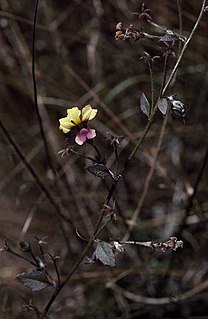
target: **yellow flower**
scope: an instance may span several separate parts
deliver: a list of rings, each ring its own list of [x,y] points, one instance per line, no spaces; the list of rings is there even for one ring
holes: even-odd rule
[[[63,131],[63,133],[66,133],[70,132],[71,129],[75,127],[80,127],[84,124],[85,124],[90,120],[91,120],[95,117],[97,113],[97,109],[92,109],[91,105],[87,104],[81,111],[78,107],[74,107],[70,109],[67,109],[67,116],[63,118],[62,117],[59,121],[60,124],[59,129]]]

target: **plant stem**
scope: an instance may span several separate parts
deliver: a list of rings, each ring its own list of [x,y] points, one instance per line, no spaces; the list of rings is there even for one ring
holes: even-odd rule
[[[151,94],[151,104],[150,115],[152,111],[154,106],[154,79],[153,70],[152,66],[153,66],[152,62],[148,59],[148,64],[150,76],[150,80]]]
[[[79,259],[76,261],[71,270],[65,279],[55,291],[51,297],[45,308],[42,313],[40,319],[42,319],[45,317],[54,301],[60,292],[68,282],[71,277],[77,269],[80,264],[83,260],[91,246],[94,241],[99,233],[99,229],[103,218],[105,213],[104,209],[101,213],[96,226],[94,232],[83,251]]]
[[[162,97],[163,87],[164,89],[167,74],[168,58],[168,54],[165,54],[164,64],[163,71],[163,79],[159,95],[158,100]]]
[[[48,164],[52,172],[53,172],[54,178],[56,178],[56,173],[52,163],[49,151],[48,145],[43,127],[42,119],[41,116],[38,105],[37,90],[36,78],[35,73],[35,46],[36,30],[37,16],[38,10],[39,0],[36,0],[35,10],[34,15],[33,26],[32,45],[32,78],[33,82],[34,98],[34,104],[38,119],[38,121],[40,129],[41,136],[43,141],[46,153],[46,159],[47,157]]]
[[[206,4],[206,0],[203,0],[201,9],[199,15],[195,24],[192,30],[183,47],[176,63],[173,69],[165,86],[162,92],[162,95],[163,97],[168,88],[175,74],[182,59],[186,49],[194,34],[197,28],[198,27],[203,15]]]

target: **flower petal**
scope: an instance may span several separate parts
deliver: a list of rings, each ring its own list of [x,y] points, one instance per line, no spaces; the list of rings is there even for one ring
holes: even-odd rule
[[[67,133],[75,126],[79,125],[81,122],[81,118],[80,120],[81,111],[77,108],[79,107],[74,107],[70,109],[67,109],[67,117],[61,118],[59,121],[60,124],[59,129],[64,131],[63,132],[63,133]]]
[[[74,125],[75,126],[70,120],[68,117],[64,117],[66,118],[61,118],[59,121],[60,124],[59,129],[64,131],[62,132],[64,133],[68,133],[71,129]]]
[[[76,125],[82,124],[80,123],[82,122],[80,117],[81,113],[81,112],[78,107],[74,107],[70,109],[67,109],[67,118],[69,118],[72,123],[74,123]]]
[[[88,128],[88,131],[86,135],[87,139],[92,139],[96,136],[96,132],[95,129],[92,129]]]
[[[97,113],[97,109],[92,109],[91,105],[87,104],[89,105],[86,105],[82,110],[82,122],[87,122],[85,121],[91,120],[95,117]]]
[[[92,109],[91,114],[89,118],[89,120],[92,120],[96,115],[98,110],[96,109]]]
[[[75,141],[78,145],[82,145],[86,140],[87,139],[86,135],[88,131],[86,128],[83,128],[79,131],[81,132],[78,132],[76,136]]]

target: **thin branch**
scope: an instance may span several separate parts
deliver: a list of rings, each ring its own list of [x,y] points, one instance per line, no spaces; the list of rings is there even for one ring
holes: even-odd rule
[[[36,0],[33,25],[32,46],[32,77],[33,81],[34,97],[34,103],[40,129],[41,136],[44,143],[47,161],[50,169],[53,175],[53,183],[55,188],[56,194],[56,196],[59,198],[59,202],[62,203],[61,196],[57,180],[57,174],[52,162],[46,137],[43,127],[43,124],[38,104],[37,89],[35,70],[36,63],[35,62],[35,46],[36,30],[37,16],[38,10],[39,0]],[[67,244],[68,250],[70,253],[69,245],[69,241],[63,226],[62,224],[62,220],[58,223],[60,223],[60,228],[64,238]],[[54,201],[55,201],[56,211],[57,211],[59,216],[63,219],[63,217],[66,219],[63,215],[60,208],[60,204],[58,203],[52,198],[50,198],[50,201],[52,201],[54,206]],[[49,193],[47,197],[51,197]],[[49,192],[46,190],[47,193]]]
[[[53,166],[50,155],[48,145],[43,127],[43,124],[41,116],[39,109],[38,103],[37,92],[37,86],[35,72],[35,65],[36,67],[35,60],[35,48],[36,28],[37,16],[38,10],[39,0],[36,0],[35,10],[34,15],[33,27],[32,44],[32,78],[33,82],[34,98],[34,104],[38,119],[39,127],[40,127],[40,131],[44,145],[46,153],[48,164],[55,177],[56,175],[56,173]]]
[[[151,94],[151,109],[150,113],[152,112],[154,105],[154,79],[153,68],[152,70],[153,65],[152,60],[151,62],[148,58],[148,65],[150,77],[150,84],[151,90],[150,88]]]
[[[89,156],[87,156],[78,152],[73,149],[73,147],[67,147],[67,148],[58,152],[59,155],[60,153],[62,158],[66,153],[68,156],[68,151],[70,151],[75,154],[79,156],[80,157],[82,157],[91,161],[94,163],[97,163],[97,160]]]
[[[169,55],[167,54],[165,54],[164,64],[163,69],[163,79],[160,91],[158,101],[162,96],[163,88],[164,88],[166,80],[167,74],[168,59]]]
[[[177,0],[178,17],[179,27],[179,35],[182,35],[183,26],[182,11],[181,4],[181,0]],[[180,55],[181,48],[182,46],[182,42],[179,42],[179,49],[178,51]]]
[[[154,27],[161,30],[167,34],[167,31],[169,31],[168,28],[164,27],[160,25],[159,25],[151,20],[148,20],[148,23]],[[172,34],[178,37],[178,39],[181,39],[179,40],[184,41],[185,37],[183,36],[182,36],[181,32],[178,33],[174,31],[170,30]]]
[[[198,17],[196,22],[192,30],[183,47],[176,63],[169,77],[168,81],[167,81],[165,86],[162,92],[162,95],[163,97],[168,88],[175,74],[186,50],[188,45],[192,38],[197,28],[198,27],[203,15],[206,4],[206,0],[203,0],[202,6]]]

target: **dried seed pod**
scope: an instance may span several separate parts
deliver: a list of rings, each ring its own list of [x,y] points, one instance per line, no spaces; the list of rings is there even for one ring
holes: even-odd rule
[[[185,105],[180,100],[176,100],[173,95],[171,96],[168,97],[168,98],[170,102],[170,105],[171,113],[173,116],[174,117],[182,119],[182,120],[185,125],[185,120],[186,114],[187,114]]]

